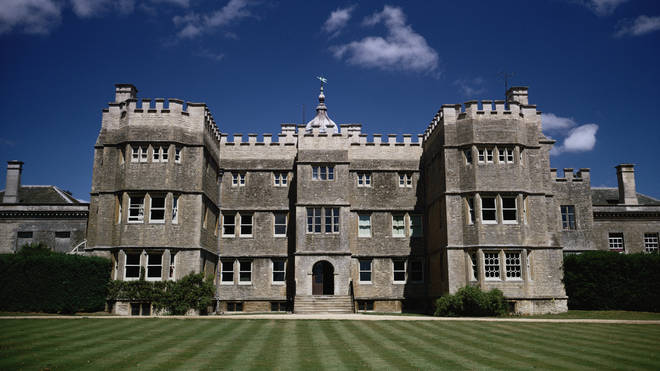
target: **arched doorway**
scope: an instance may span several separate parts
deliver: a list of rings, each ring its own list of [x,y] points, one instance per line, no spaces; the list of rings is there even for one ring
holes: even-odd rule
[[[334,295],[334,267],[329,262],[325,261],[320,261],[315,263],[313,267],[312,284],[312,295]]]

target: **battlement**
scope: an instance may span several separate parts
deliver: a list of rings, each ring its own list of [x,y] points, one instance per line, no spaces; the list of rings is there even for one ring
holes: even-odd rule
[[[536,110],[536,105],[524,104],[520,102],[527,102],[527,88],[518,87],[509,89],[510,97],[508,101],[502,100],[471,100],[461,104],[443,104],[431,121],[427,127],[423,135],[424,141],[432,135],[439,124],[450,124],[454,123],[459,124],[461,120],[485,120],[520,119],[536,120],[540,119],[541,112]]]
[[[374,134],[370,135],[361,132],[361,124],[342,124],[340,133],[328,133],[320,131],[320,125],[312,125],[312,131],[306,131],[306,125],[283,123],[281,126],[281,132],[275,136],[270,133],[257,134],[253,133],[247,134],[247,141],[243,133],[235,133],[232,137],[227,133],[221,133],[220,145],[233,146],[262,146],[295,145],[300,137],[313,138],[342,138],[348,140],[350,145],[359,146],[420,146],[422,141],[422,135],[417,135],[416,141],[413,141],[413,134],[389,134],[385,135],[379,134]]]
[[[590,169],[586,168],[582,168],[575,172],[573,168],[563,168],[563,177],[557,177],[557,168],[551,168],[551,180],[561,183],[579,182],[583,182],[589,186],[590,180]]]
[[[158,98],[152,99],[148,98],[138,99],[134,97],[137,90],[135,87],[129,84],[117,84],[117,96],[132,96],[121,101],[109,103],[109,107],[103,110],[104,113],[114,114],[122,118],[129,117],[134,120],[141,116],[146,119],[152,118],[181,117],[187,117],[196,116],[203,117],[205,130],[215,141],[219,143],[221,138],[220,131],[210,111],[205,103],[185,102],[182,100],[174,98]],[[162,120],[164,123],[168,120]]]

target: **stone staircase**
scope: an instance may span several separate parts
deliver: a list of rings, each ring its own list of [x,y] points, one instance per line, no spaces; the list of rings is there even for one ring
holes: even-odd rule
[[[303,314],[308,313],[353,313],[354,311],[352,298],[348,295],[343,296],[329,295],[320,295],[318,296],[296,296],[294,303],[294,313],[299,313]]]

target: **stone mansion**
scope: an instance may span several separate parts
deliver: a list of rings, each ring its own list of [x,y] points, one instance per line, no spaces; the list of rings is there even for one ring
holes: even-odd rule
[[[367,135],[360,124],[337,124],[329,117],[322,86],[315,117],[306,125],[282,124],[279,134],[234,134],[232,138],[220,130],[206,104],[171,99],[137,99],[137,89],[131,84],[117,84],[115,101],[103,110],[101,129],[94,148],[94,165],[85,251],[112,258],[114,280],[173,280],[200,271],[216,281],[217,312],[256,311],[332,312],[425,310],[433,299],[467,285],[502,289],[515,313],[561,312],[567,310],[567,298],[562,281],[563,253],[600,249],[633,252],[657,250],[660,227],[660,201],[636,193],[633,165],[617,166],[619,189],[591,188],[589,169],[564,169],[562,177],[550,166],[549,152],[555,141],[542,134],[541,115],[528,101],[528,88],[510,87],[505,100],[443,105],[422,135]],[[114,312],[140,314],[131,303],[115,303]]]

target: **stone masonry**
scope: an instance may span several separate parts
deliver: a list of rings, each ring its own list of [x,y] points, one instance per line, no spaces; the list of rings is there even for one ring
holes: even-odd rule
[[[563,179],[550,166],[549,152],[554,142],[542,134],[541,115],[528,101],[527,87],[510,88],[505,101],[470,101],[462,105],[443,105],[422,135],[367,135],[360,124],[335,124],[329,116],[322,86],[315,118],[305,125],[282,124],[279,134],[228,135],[220,131],[206,105],[173,99],[137,100],[137,89],[129,84],[117,84],[115,100],[103,112],[102,127],[96,145],[86,250],[110,256],[114,263],[113,279],[175,280],[191,272],[203,272],[216,281],[217,312],[258,311],[330,312],[428,310],[433,299],[467,285],[502,289],[515,313],[564,312],[568,306],[562,280],[563,253],[612,248],[611,233],[626,234],[624,251],[652,250],[660,227],[660,201],[635,193],[633,165],[619,166],[620,191],[614,203],[607,203],[613,191],[591,189],[588,169],[565,169]],[[129,303],[118,303],[114,311],[128,314]]]

